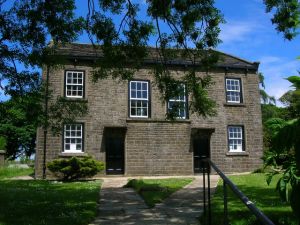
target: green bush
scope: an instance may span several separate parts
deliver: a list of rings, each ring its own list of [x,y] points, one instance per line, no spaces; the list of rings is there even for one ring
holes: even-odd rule
[[[91,156],[86,156],[84,157],[73,157],[69,159],[57,159],[47,164],[48,169],[52,172],[58,177],[66,181],[75,180],[77,180],[81,178],[88,178],[93,176],[104,169],[104,163],[99,161],[94,160]]]
[[[6,150],[6,139],[4,137],[0,136],[0,150]]]
[[[298,218],[300,224],[300,194],[299,196],[300,190],[300,182],[298,183],[292,187],[291,200],[291,206],[296,217]]]

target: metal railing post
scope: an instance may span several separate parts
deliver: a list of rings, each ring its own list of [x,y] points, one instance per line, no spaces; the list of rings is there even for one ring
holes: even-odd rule
[[[206,162],[202,161],[203,165],[202,171],[203,175],[203,199],[204,211],[204,215],[206,215],[206,192],[205,188],[206,190],[205,177],[205,172],[204,163]]]
[[[228,200],[227,191],[227,187],[225,181],[223,181],[223,187],[224,203],[224,225],[228,225]]]
[[[208,224],[211,225],[211,201],[210,186],[210,165],[207,161],[206,163],[207,165],[207,169],[208,185],[208,192],[207,190],[208,194]]]

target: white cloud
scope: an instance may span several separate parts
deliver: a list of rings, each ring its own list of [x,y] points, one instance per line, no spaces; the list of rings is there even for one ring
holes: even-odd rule
[[[230,21],[225,24],[221,26],[221,29],[220,38],[223,42],[223,44],[229,44],[232,42],[241,42],[245,41],[248,37],[248,36],[255,28],[255,24],[247,21],[240,22],[236,22]]]
[[[260,71],[264,74],[265,78],[266,91],[269,95],[274,96],[275,96],[277,100],[279,98],[286,92],[291,89],[291,84],[284,78],[286,78],[293,75],[297,75],[298,74],[297,70],[299,70],[300,66],[300,61],[295,59],[296,60],[289,60],[282,58],[271,56],[265,56],[260,59],[261,64],[260,67]]]
[[[261,58],[260,61],[261,64],[266,65],[272,63],[279,62],[282,60],[278,57],[274,56],[265,56]]]

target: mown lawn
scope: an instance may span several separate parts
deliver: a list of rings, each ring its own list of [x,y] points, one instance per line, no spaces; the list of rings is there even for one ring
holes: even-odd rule
[[[267,185],[266,180],[265,174],[251,174],[247,175],[231,176],[229,178],[233,181],[246,196],[265,214],[276,224],[281,225],[298,225],[294,216],[291,209],[290,205],[281,201],[275,188],[278,178],[279,177],[275,177],[270,186]],[[233,225],[253,225],[260,224],[251,214],[246,206],[236,197],[233,194],[229,189],[228,192],[229,197],[228,201],[229,219],[229,223]],[[212,201],[212,224],[218,225],[223,223],[223,186],[222,182],[219,182],[217,189]]]
[[[171,178],[169,179],[142,179],[138,180],[134,179],[129,181],[127,185],[124,187],[131,187],[135,189],[141,196],[149,207],[153,207],[158,203],[162,202],[165,198],[169,197],[171,194],[187,185],[188,184],[193,181],[193,178]]]
[[[97,209],[97,204],[101,182],[97,181],[87,182],[80,182],[64,183],[49,181],[37,181],[33,180],[29,181],[13,180],[0,180],[0,225],[80,225],[87,224],[93,220],[96,215]]]
[[[2,179],[15,177],[18,176],[22,176],[29,175],[33,174],[33,168],[26,168],[10,167],[4,166],[6,167],[0,167],[0,180]]]

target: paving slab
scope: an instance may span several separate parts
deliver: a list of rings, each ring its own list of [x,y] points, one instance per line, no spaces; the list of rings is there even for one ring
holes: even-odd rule
[[[198,219],[201,215],[203,211],[202,192],[202,176],[192,176],[194,181],[178,191],[174,193],[162,203],[158,204],[153,208],[149,208],[138,194],[132,188],[122,188],[127,182],[129,178],[125,177],[103,178],[103,182],[100,193],[100,197],[98,217],[89,225],[113,225],[117,224],[140,225],[157,225],[161,224],[165,225],[174,224],[182,224],[189,225],[200,224]],[[217,184],[219,177],[215,175],[211,175],[211,182],[212,192],[213,192]],[[158,179],[169,178],[171,177],[138,177],[141,179]]]

